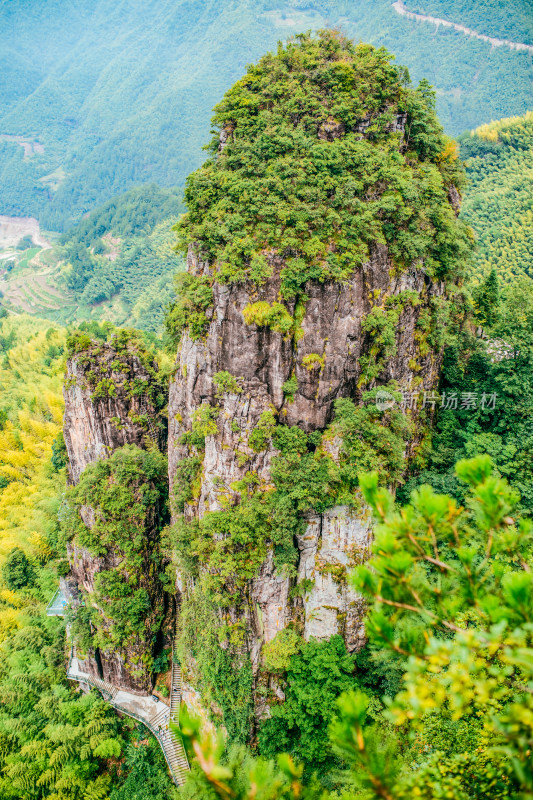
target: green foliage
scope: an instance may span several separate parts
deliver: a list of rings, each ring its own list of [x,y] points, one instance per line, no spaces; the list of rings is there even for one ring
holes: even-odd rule
[[[295,374],[294,374],[282,384],[282,389],[283,393],[288,399],[290,402],[293,398],[298,389],[298,382],[297,378]]]
[[[192,418],[192,430],[194,434],[201,437],[205,437],[210,435],[214,435],[218,432],[217,421],[219,414],[219,409],[204,402],[197,408],[193,411]]]
[[[253,674],[248,654],[242,656],[242,631],[223,624],[217,608],[202,585],[197,583],[187,597],[183,597],[178,622],[177,649],[180,663],[193,671],[193,677],[201,692],[204,703],[208,706],[213,703],[222,715],[222,719],[216,718],[217,723],[223,722],[231,742],[246,743],[249,739],[253,707],[252,698]]]
[[[475,275],[480,280],[494,270],[505,283],[511,283],[524,273],[533,279],[533,212],[530,201],[533,182],[532,156],[533,152],[533,112],[529,111],[524,117],[516,117],[485,125],[460,139],[461,153],[466,160],[469,187],[464,199],[461,215],[475,230],[477,241],[475,257]]]
[[[7,555],[4,563],[2,567],[2,578],[8,588],[13,591],[18,591],[22,589],[32,582],[35,576],[33,568],[24,551],[15,546]]]
[[[289,756],[281,755],[278,764],[261,757],[253,757],[245,746],[234,746],[226,748],[223,737],[201,737],[201,722],[183,706],[180,715],[180,729],[171,724],[174,732],[182,737],[189,752],[189,758],[198,757],[202,767],[193,762],[193,766],[185,784],[180,790],[180,800],[215,800],[219,797],[237,800],[293,800],[297,797],[301,800],[309,800],[314,797],[313,790],[318,788],[315,779],[310,780],[311,785],[302,790],[300,779],[303,771],[301,766],[296,766]]]
[[[171,276],[184,266],[182,260],[173,250],[172,222],[180,211],[180,192],[160,188],[152,184],[130,190],[99,207],[64,234],[52,250],[47,251],[46,260],[52,265],[43,276],[55,291],[65,292],[65,297],[55,299],[65,307],[59,310],[62,319],[67,322],[106,317],[121,325],[134,324],[138,327],[153,331],[161,330],[164,306],[172,299]],[[51,313],[45,301],[41,313]]]
[[[206,331],[208,320],[205,312],[211,306],[213,299],[213,293],[210,280],[204,276],[197,276],[190,273],[180,273],[175,278],[175,286],[177,298],[170,307],[165,320],[166,331],[174,344],[178,343],[185,328],[193,340],[200,338]]]
[[[401,502],[407,502],[411,490],[427,482],[438,491],[451,493],[459,503],[464,501],[466,486],[454,475],[454,465],[457,460],[480,453],[489,453],[498,470],[521,493],[520,510],[529,516],[533,511],[533,474],[529,454],[533,446],[532,433],[533,426],[533,281],[525,276],[516,279],[513,285],[505,285],[499,290],[492,275],[473,292],[476,298],[474,309],[479,322],[484,322],[486,339],[475,338],[466,328],[449,341],[445,353],[440,387],[444,397],[444,407],[437,410],[436,427],[432,434],[431,446],[422,464],[397,495]],[[476,398],[474,408],[463,407],[462,399],[469,396]]]
[[[178,215],[180,208],[180,193],[174,189],[166,189],[154,184],[146,184],[129,190],[113,198],[92,211],[75,226],[69,229],[61,238],[61,243],[70,246],[82,245],[94,249],[96,244],[102,245],[102,237],[109,235],[122,238],[151,233],[160,221]]]
[[[173,800],[178,794],[168,774],[168,769],[159,745],[152,737],[148,743],[143,742],[144,734],[144,729],[139,729],[136,739],[128,744],[125,750],[125,758],[120,768],[119,777],[120,784],[113,787],[109,795],[109,800]]]
[[[57,619],[47,618],[42,609],[36,609],[33,600],[33,608],[25,610],[20,629],[13,630],[0,646],[0,690],[2,697],[2,708],[0,714],[0,737],[2,742],[0,796],[14,800],[37,800],[53,796],[61,800],[85,800],[89,797],[105,797],[111,786],[111,776],[102,770],[110,756],[119,757],[124,743],[116,714],[94,693],[79,696],[67,684],[64,667],[64,629]]]
[[[298,759],[315,766],[332,758],[328,743],[328,726],[333,714],[337,697],[354,686],[354,659],[348,654],[342,637],[337,635],[324,642],[311,640],[302,647],[301,652],[291,656],[284,689],[285,702],[271,707],[271,717],[262,723],[259,733],[259,746],[262,754],[270,757],[275,753],[285,750]]]
[[[301,636],[292,628],[286,627],[277,632],[274,638],[263,646],[263,657],[265,666],[268,671],[277,672],[284,671],[289,668],[291,657],[301,651],[304,644]]]
[[[531,644],[530,625],[533,592],[531,579],[532,533],[530,523],[512,518],[518,494],[502,479],[495,476],[488,455],[457,463],[458,477],[470,486],[466,509],[456,505],[450,497],[437,495],[427,486],[414,493],[411,505],[398,512],[386,490],[377,489],[377,475],[365,477],[361,486],[381,523],[377,530],[373,558],[368,566],[358,568],[357,586],[375,600],[368,630],[372,644],[417,656],[410,660],[403,690],[396,697],[389,711],[396,724],[411,722],[413,736],[422,735],[422,743],[438,727],[460,722],[470,730],[448,739],[438,736],[429,749],[429,758],[417,772],[416,781],[420,797],[430,797],[436,780],[444,780],[449,792],[454,785],[456,796],[507,797],[522,791],[529,797],[530,751],[521,747],[520,740],[530,734],[530,697],[523,691],[531,676]],[[405,773],[401,797],[408,796],[414,781]]]
[[[406,291],[386,298],[383,306],[374,306],[361,322],[361,331],[369,336],[369,351],[360,357],[359,362],[362,374],[359,385],[369,385],[379,376],[387,362],[397,354],[396,334],[400,316],[405,305],[410,304],[414,306],[419,302],[417,293],[410,291]]]
[[[473,299],[475,310],[475,315],[477,319],[484,327],[491,328],[497,323],[500,309],[500,294],[498,274],[495,269],[492,269],[485,279],[477,286],[473,290]]]
[[[174,476],[173,499],[177,511],[181,513],[184,511],[185,504],[191,500],[193,495],[193,484],[200,472],[203,460],[199,455],[183,458],[177,464]]]
[[[92,343],[91,335],[80,330],[76,330],[67,337],[66,346],[67,344],[67,353],[69,357],[71,357],[90,348]]]
[[[273,435],[276,428],[276,413],[272,410],[265,410],[262,413],[256,425],[250,434],[248,443],[255,452],[260,452],[266,449]]]
[[[270,304],[264,301],[258,301],[245,307],[242,312],[246,325],[254,324],[260,327],[268,327],[277,333],[287,334],[293,329],[294,323],[293,318],[282,303],[276,302]]]
[[[83,388],[90,387],[93,393],[93,399],[116,397],[118,387],[130,398],[143,395],[151,400],[157,412],[166,407],[168,392],[168,372],[160,368],[158,361],[162,355],[158,340],[149,334],[133,329],[117,328],[109,323],[83,325],[71,332],[67,339],[67,357],[76,356],[77,363],[85,368],[82,381]],[[138,378],[132,368],[132,357],[136,357],[148,374],[147,378]],[[140,413],[135,418],[140,425],[148,420]]]
[[[213,377],[213,382],[216,388],[216,394],[219,399],[226,393],[233,394],[241,394],[242,389],[237,378],[227,371],[219,371]]]
[[[96,399],[112,397],[116,397],[116,387],[112,379],[104,377],[105,378],[100,379],[96,385],[93,392],[93,398]]]
[[[276,568],[292,575],[297,557],[294,540],[305,528],[304,514],[321,513],[339,503],[357,506],[360,501],[357,491],[359,470],[378,468],[384,484],[398,483],[404,471],[404,449],[412,428],[409,419],[398,409],[380,411],[374,403],[377,389],[364,395],[365,406],[357,406],[347,398],[335,401],[336,417],[324,434],[317,432],[307,435],[297,426],[290,427],[277,424],[274,412],[265,409],[250,436],[249,445],[256,453],[270,447],[280,452],[271,460],[271,478],[274,488],[266,491],[252,471],[230,488],[239,493],[238,501],[221,511],[208,512],[198,521],[180,521],[168,532],[177,552],[182,571],[196,577],[202,570],[206,572],[206,586],[217,603],[224,607],[241,601],[246,582],[255,576],[266,556],[267,543],[273,543]],[[176,489],[180,509],[193,498],[193,484],[200,469],[201,458],[193,453],[178,466]],[[198,436],[216,432],[215,416],[219,411],[203,403],[194,413],[193,430]],[[341,443],[338,460],[334,459],[325,446],[337,436]]]
[[[0,384],[2,388],[2,407],[0,411],[0,524],[2,543],[0,561],[15,547],[20,547],[32,562],[48,559],[57,537],[57,512],[64,483],[64,473],[55,471],[50,465],[53,443],[61,430],[63,407],[61,388],[64,370],[64,362],[61,356],[48,364],[47,353],[52,345],[63,350],[66,332],[41,320],[37,320],[25,315],[10,315],[0,319],[0,340],[9,343],[9,351],[0,364]]]
[[[376,472],[361,477],[362,490],[378,521],[372,561],[358,568],[354,584],[372,603],[366,627],[373,653],[384,651],[403,657],[404,682],[383,713],[377,709],[375,700],[356,688],[362,676],[344,650],[340,637],[321,643],[310,641],[301,654],[292,656],[287,676],[286,702],[275,706],[260,730],[260,743],[268,752],[283,746],[319,762],[328,745],[323,732],[329,719],[329,748],[342,763],[337,785],[331,792],[302,777],[302,771],[284,755],[276,766],[239,755],[221,763],[221,749],[207,736],[200,737],[198,723],[184,715],[182,730],[190,755],[196,759],[196,769],[189,782],[191,799],[203,797],[200,786],[213,797],[249,798],[244,788],[253,781],[255,797],[270,798],[269,787],[277,777],[282,787],[279,796],[289,798],[394,800],[447,798],[487,800],[532,796],[532,701],[531,697],[533,592],[532,572],[533,534],[530,522],[514,520],[517,493],[495,475],[489,458],[484,456],[458,463],[457,474],[469,487],[466,507],[458,506],[451,497],[434,493],[428,486],[413,494],[412,503],[399,510],[388,490],[379,488]],[[285,788],[280,776],[291,774],[291,788]],[[338,683],[347,689],[336,701]]]
[[[281,294],[286,300],[300,295],[307,280],[346,280],[367,258],[374,241],[387,243],[396,268],[403,269],[423,259],[429,273],[441,277],[456,273],[469,247],[465,228],[456,219],[447,197],[449,184],[461,184],[462,171],[435,117],[432,95],[423,84],[416,91],[408,86],[405,73],[393,65],[387,51],[353,43],[333,31],[321,31],[316,38],[304,34],[248,69],[247,74],[230,89],[215,110],[214,125],[228,138],[221,153],[218,134],[211,142],[212,157],[188,179],[185,195],[189,211],[177,225],[182,248],[200,242],[201,255],[214,264],[217,280],[231,283],[251,276],[252,265],[268,251],[282,256]],[[258,302],[244,309],[245,321],[268,325],[281,332],[288,332],[293,322],[283,305]],[[398,136],[390,127],[400,113],[407,113],[408,152],[404,154]],[[363,120],[370,122],[363,139],[357,129]]]
[[[17,244],[17,250],[26,250],[34,247],[35,246],[31,235],[27,235],[22,237]]]
[[[305,366],[308,371],[312,371],[318,366],[323,369],[325,362],[325,358],[316,353],[312,353],[303,357],[302,361],[302,365]]]
[[[413,425],[409,418],[395,407],[382,411],[376,405],[376,398],[379,388],[363,394],[363,405],[359,406],[346,397],[335,401],[335,418],[330,431],[341,438],[342,443],[340,457],[341,473],[341,481],[349,487],[356,485],[356,472],[377,469],[380,475],[380,481],[388,485],[400,482],[405,469],[405,445],[413,433]],[[398,395],[392,390],[390,394],[398,400]]]
[[[257,573],[266,556],[266,546],[270,531],[269,517],[270,505],[258,495],[247,498],[234,508],[205,514],[200,521],[177,526],[175,543],[182,566],[194,564],[193,572],[197,573],[200,565],[209,572],[206,577],[206,588],[217,603],[224,607],[243,601],[243,591],[247,584]]]
[[[142,662],[150,667],[151,653],[161,624],[163,609],[157,604],[161,594],[160,573],[164,565],[159,543],[161,530],[166,520],[166,458],[156,450],[144,451],[132,445],[117,449],[109,458],[89,465],[84,471],[78,484],[67,492],[66,507],[62,523],[64,537],[87,549],[92,555],[111,559],[112,568],[100,568],[95,577],[94,594],[85,596],[86,610],[76,621],[85,648],[89,645],[89,629],[93,632],[90,646],[119,650],[129,645],[140,649]],[[91,528],[83,523],[80,510],[83,506],[94,509],[94,523]]]

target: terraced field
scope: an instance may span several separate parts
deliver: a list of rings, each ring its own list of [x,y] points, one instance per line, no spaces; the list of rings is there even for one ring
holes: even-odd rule
[[[49,248],[32,248],[16,255],[14,268],[7,272],[0,267],[0,290],[3,295],[0,303],[13,313],[27,313],[61,321],[74,311],[76,305],[71,295],[65,288],[61,276],[61,271]]]

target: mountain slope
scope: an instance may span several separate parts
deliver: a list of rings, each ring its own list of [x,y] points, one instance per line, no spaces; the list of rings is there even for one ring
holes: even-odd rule
[[[478,245],[475,256],[476,271],[480,275],[487,275],[493,268],[505,282],[511,282],[517,277],[525,273],[533,279],[533,111],[522,117],[505,119],[482,126],[460,140],[462,156],[466,159],[469,182],[462,211],[463,218],[471,225],[476,235]]]
[[[435,30],[397,15],[389,0],[363,0],[355,6],[348,0],[298,0],[288,5],[267,0],[237,0],[224,4],[200,0],[122,0],[118,3],[54,0],[33,3],[30,21],[24,0],[0,1],[0,63],[6,76],[0,95],[0,163],[1,213],[38,216],[46,228],[60,231],[85,211],[133,185],[154,180],[163,185],[182,185],[187,174],[203,160],[201,149],[212,106],[227,87],[241,74],[246,63],[294,32],[328,26],[341,26],[349,36],[389,47],[409,68],[415,81],[426,75],[438,88],[438,110],[449,132],[457,134],[488,119],[525,111],[531,99],[531,58],[525,53],[504,52],[450,30]],[[4,136],[21,136],[27,146],[8,138]]]
[[[66,233],[51,248],[46,241],[43,247],[35,246],[30,236],[20,241],[17,247],[0,248],[0,285],[3,306],[10,311],[29,313],[64,324],[92,320],[107,320],[113,323],[155,331],[161,328],[165,306],[173,297],[172,276],[184,266],[184,260],[175,253],[175,233],[171,230],[182,208],[181,191],[174,189],[164,189],[153,184],[132,188],[97,208]]]

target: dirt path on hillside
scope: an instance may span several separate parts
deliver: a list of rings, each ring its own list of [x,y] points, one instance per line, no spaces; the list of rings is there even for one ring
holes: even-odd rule
[[[533,45],[515,42],[505,39],[496,38],[481,34],[460,24],[451,22],[444,19],[412,12],[407,9],[403,0],[394,0],[393,7],[397,13],[408,18],[414,19],[418,21],[428,22],[438,26],[448,27],[469,36],[489,43],[493,46],[498,47],[504,46],[514,50],[526,51],[533,54]]]

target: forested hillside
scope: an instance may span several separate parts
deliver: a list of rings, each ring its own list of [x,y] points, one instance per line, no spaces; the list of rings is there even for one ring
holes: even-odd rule
[[[65,678],[66,645],[64,620],[46,616],[45,607],[56,590],[59,575],[64,574],[64,555],[58,543],[59,520],[65,488],[66,454],[61,430],[63,411],[62,389],[66,330],[26,315],[14,318],[3,313],[0,317],[0,600],[0,797],[4,800],[38,800],[47,797],[57,800],[83,800],[108,797],[112,800],[168,800],[175,795],[161,754],[155,744],[140,743],[145,732],[138,732],[135,725],[121,721],[97,694],[82,695]]]
[[[0,0],[0,213],[35,213],[55,234],[9,242],[0,255],[0,800],[533,800],[533,111],[531,57],[401,17],[386,0],[296,0],[287,8],[265,0],[74,0]],[[157,741],[131,717],[119,716],[96,690],[83,692],[64,670],[73,652],[118,691],[136,677],[148,704],[152,690],[170,703],[160,742],[175,724],[192,768],[183,787],[174,786]],[[533,41],[531,1],[406,0],[408,9],[450,18],[488,34]],[[411,71],[413,84],[385,50],[350,41],[334,30],[299,36],[245,69],[245,64],[293,32],[339,23],[350,36],[388,45]],[[45,613],[60,579],[70,606],[66,620]],[[436,103],[449,132],[462,133],[459,150],[436,119]],[[216,101],[210,144],[208,118]]]
[[[98,208],[61,238],[57,256],[66,264],[66,283],[79,304],[75,318],[79,320],[86,316],[108,319],[116,323],[154,331],[161,328],[165,305],[172,297],[172,277],[183,265],[183,259],[175,253],[175,237],[172,228],[183,209],[180,192],[149,185],[131,190]]]
[[[17,248],[7,248],[0,263],[2,305],[9,310],[35,314],[63,324],[102,319],[155,332],[161,329],[165,307],[173,296],[172,276],[183,267],[184,259],[175,252],[175,235],[171,229],[182,209],[181,192],[151,184],[135,188],[112,199],[86,216],[51,247],[35,247],[30,237],[20,242]]]
[[[211,107],[248,64],[278,41],[298,31],[339,25],[348,35],[390,48],[409,69],[415,82],[426,76],[437,88],[439,113],[449,134],[458,134],[489,119],[525,112],[531,103],[531,56],[477,42],[455,31],[434,28],[397,15],[389,0],[296,0],[286,6],[269,0],[237,0],[225,4],[201,0],[122,0],[111,5],[103,0],[32,2],[30,18],[24,0],[1,0],[0,5],[0,65],[4,79],[0,91],[0,214],[37,215],[45,229],[63,231],[85,212],[134,185],[154,181],[164,186],[183,185],[186,175],[200,163]],[[517,1],[505,0],[500,17],[509,19]]]
[[[533,278],[533,111],[523,117],[505,119],[478,127],[472,134],[463,136],[460,140],[462,158],[466,159],[469,182],[465,195],[462,213],[463,217],[473,228],[477,241],[475,257],[475,268],[478,275],[486,277],[493,268],[503,281],[509,283],[525,273]]]

